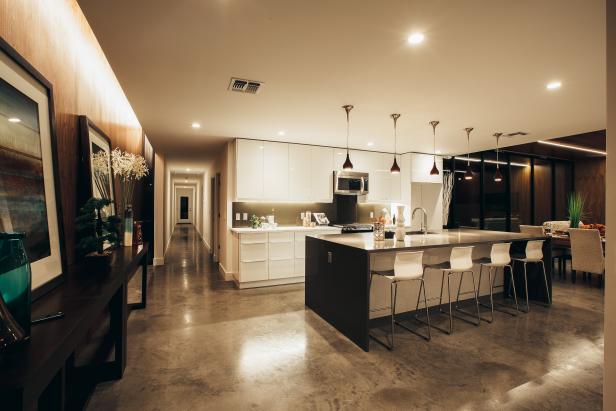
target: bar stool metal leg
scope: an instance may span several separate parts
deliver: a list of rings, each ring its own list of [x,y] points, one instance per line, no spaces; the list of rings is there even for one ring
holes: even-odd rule
[[[542,265],[545,283],[546,289],[546,293],[548,301],[548,304],[551,304],[551,298],[548,284],[547,275],[544,262],[542,261],[541,260],[541,265]]]
[[[470,273],[472,277],[473,285],[473,290],[475,302],[477,313],[477,323],[470,321],[463,317],[455,316],[462,320],[470,323],[477,326],[480,325],[481,319],[479,309],[478,295],[478,291],[476,285],[473,271],[466,271],[461,273],[461,275],[457,294],[456,303],[456,311],[460,312],[469,316],[473,317],[476,315],[472,313],[463,309],[458,306],[459,302],[459,298],[464,275],[466,273]]]
[[[481,319],[491,324],[494,320],[494,309],[493,290],[493,286],[494,282],[492,278],[492,267],[488,267],[488,273],[489,279],[488,277],[490,292],[489,296],[490,298],[490,304],[489,306],[483,303],[479,303],[482,307],[490,308],[491,312],[491,317],[488,319],[481,317]],[[480,270],[479,279],[478,290],[480,290],[482,274],[483,269],[484,265],[481,263]],[[495,280],[496,275],[494,275]]]
[[[528,286],[527,273],[527,263],[523,261],[524,277],[525,290],[526,302],[526,308],[525,312],[527,313],[530,311],[529,300]]]
[[[519,311],[519,307],[517,298],[517,294],[513,272],[513,269],[511,265],[504,265],[503,268],[503,276],[507,275],[506,274],[506,268],[509,268],[509,273],[511,281],[509,285],[509,289],[513,288],[514,299],[515,305],[515,312],[511,312],[510,310],[498,309],[498,305],[503,308],[512,309],[511,305],[507,304],[501,303],[497,301],[494,302],[495,310],[500,311],[500,312],[514,316],[518,316],[517,315]],[[495,286],[496,275],[493,276],[492,283],[492,290]]]

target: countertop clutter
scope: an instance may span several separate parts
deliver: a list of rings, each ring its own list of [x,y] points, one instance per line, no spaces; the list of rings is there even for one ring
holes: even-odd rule
[[[238,233],[246,233],[269,232],[301,231],[314,232],[319,232],[326,231],[339,232],[340,228],[328,226],[317,226],[313,227],[295,226],[279,226],[272,228],[258,228],[254,229],[250,227],[237,227],[229,229],[233,232]]]

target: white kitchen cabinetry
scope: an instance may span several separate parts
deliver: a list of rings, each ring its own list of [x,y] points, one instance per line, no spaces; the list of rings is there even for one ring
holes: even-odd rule
[[[264,142],[259,141],[238,139],[236,142],[236,196],[237,200],[258,200],[263,198],[264,178],[263,169],[264,153]]]
[[[418,154],[414,153],[411,160],[412,166],[411,180],[415,183],[431,183],[442,184],[443,166],[443,162],[442,157],[436,157],[436,164],[439,171],[439,175],[430,175],[430,172],[433,166],[434,159],[433,155],[425,154]]]
[[[310,186],[311,190],[311,201],[316,202],[331,202],[333,199],[333,184],[334,158],[334,148],[313,146],[310,149],[310,156],[311,171],[310,169],[311,182]],[[291,184],[303,185],[305,180],[291,180]],[[290,163],[293,167],[293,162]]]
[[[298,227],[283,229],[275,229],[271,231],[253,232],[257,230],[245,229],[232,229],[239,237],[239,269],[238,284],[240,288],[247,288],[300,282],[304,282],[305,268],[305,241],[306,235],[321,234],[340,234],[340,229],[331,228],[309,229]]]
[[[280,201],[289,199],[289,144],[284,143],[264,142],[263,157],[263,199]]]
[[[293,144],[289,144],[289,199],[293,201],[310,201],[313,199],[312,194],[312,181],[313,177],[312,154],[311,146]]]

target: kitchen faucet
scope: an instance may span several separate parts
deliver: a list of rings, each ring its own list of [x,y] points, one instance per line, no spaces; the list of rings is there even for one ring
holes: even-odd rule
[[[423,215],[423,217],[421,221],[421,227],[420,229],[423,234],[427,234],[427,212],[425,208],[421,207],[418,207],[413,210],[411,218],[412,220],[414,217],[417,210],[421,211]]]

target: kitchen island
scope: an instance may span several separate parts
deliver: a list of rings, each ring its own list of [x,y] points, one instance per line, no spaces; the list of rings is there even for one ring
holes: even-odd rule
[[[455,229],[435,233],[406,235],[404,242],[392,240],[375,241],[372,233],[340,234],[307,236],[305,246],[305,304],[365,351],[369,351],[369,325],[371,318],[378,318],[378,313],[371,315],[371,298],[373,308],[379,305],[379,285],[373,281],[371,294],[369,287],[371,261],[377,258],[390,257],[392,262],[396,252],[424,250],[424,264],[434,264],[448,260],[450,249],[456,246],[474,246],[473,259],[489,256],[490,246],[495,243],[512,242],[512,253],[523,253],[526,242],[530,240],[544,239],[544,259],[547,272],[549,292],[551,296],[551,257],[549,239],[526,234],[468,229]],[[543,273],[529,265],[528,276],[529,299],[547,303]],[[441,274],[429,269],[426,273],[426,286],[430,307],[437,306]],[[417,291],[407,289],[407,295],[415,295],[412,299],[400,294],[399,302],[407,301],[407,305],[397,305],[396,314],[415,310]],[[521,264],[515,270],[516,290],[521,301],[525,296]],[[462,296],[467,299],[473,297],[472,282],[462,283]],[[479,291],[480,295],[486,295],[490,292],[485,278]],[[508,283],[500,273],[500,289],[506,289]]]

